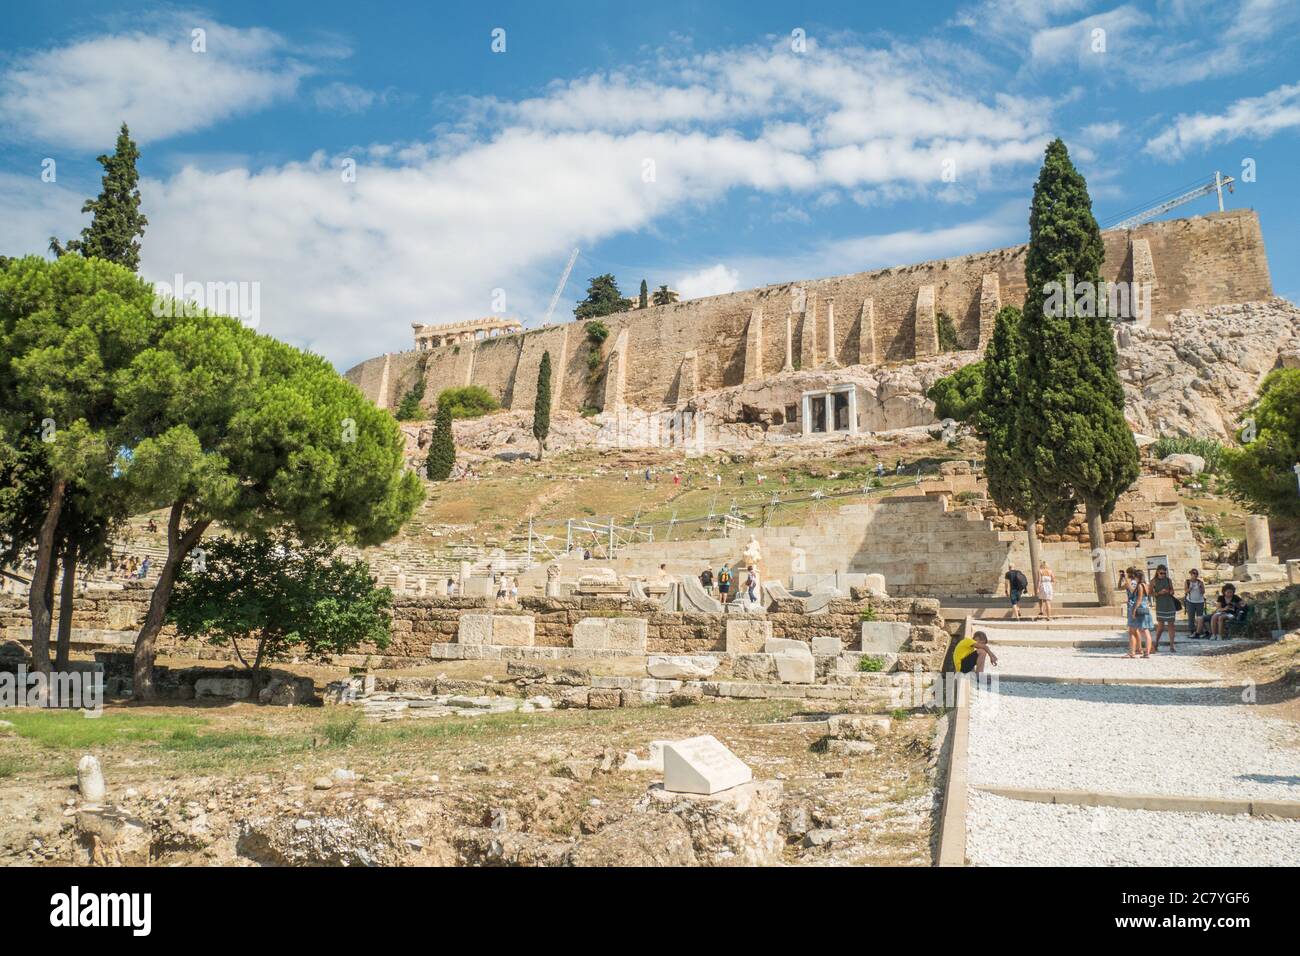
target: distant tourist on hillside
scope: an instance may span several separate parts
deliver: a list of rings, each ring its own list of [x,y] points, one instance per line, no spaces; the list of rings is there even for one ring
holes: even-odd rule
[[[1040,563],[1037,577],[1038,581],[1037,590],[1039,605],[1039,616],[1043,616],[1048,621],[1052,621],[1055,579],[1054,573],[1044,558]]]
[[[732,582],[732,574],[728,564],[725,561],[718,573],[717,580],[718,588],[721,602],[726,605]]]
[[[901,458],[896,461],[895,475],[902,475],[904,468],[904,464]]]
[[[1209,637],[1208,624],[1205,617],[1205,607],[1206,595],[1204,582],[1200,578],[1198,569],[1191,569],[1184,585],[1184,603],[1188,620],[1189,635],[1193,638]]]
[[[454,578],[449,577],[446,582],[445,592],[447,596],[455,596],[457,592],[457,585]]]
[[[1177,615],[1179,608],[1178,602],[1174,594],[1174,584],[1166,566],[1162,564],[1157,567],[1150,586],[1155,605],[1156,627],[1154,637],[1154,650],[1158,652],[1162,632],[1168,631],[1170,653],[1176,653],[1175,638]]]
[[[699,579],[702,586],[708,594],[712,595],[714,587],[714,578],[712,569],[706,566],[700,574]]]
[[[1009,563],[1009,568],[1004,577],[1004,589],[1010,603],[1012,617],[1016,620],[1020,619],[1019,603],[1023,594],[1028,588],[1028,582],[1024,574],[1015,567],[1014,561]]]
[[[592,556],[590,549],[585,548],[583,554],[583,560],[590,560]]]
[[[150,556],[146,555],[139,568],[138,577],[141,581],[146,578],[151,568],[152,563]]]
[[[158,530],[156,522],[154,518],[150,516],[146,527],[149,534],[156,534]]]
[[[972,637],[964,638],[957,643],[953,651],[953,669],[959,673],[983,673],[987,662],[991,662],[994,666],[998,666],[998,659],[989,646],[987,634],[982,631],[976,631]]]

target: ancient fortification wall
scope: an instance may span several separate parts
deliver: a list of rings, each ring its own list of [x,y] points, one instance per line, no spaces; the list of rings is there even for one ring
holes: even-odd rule
[[[758,380],[787,366],[804,369],[904,361],[937,353],[937,316],[949,315],[964,348],[976,348],[986,340],[1000,304],[1024,301],[1024,245],[977,254],[850,275],[783,284],[617,314],[603,320],[610,330],[593,373],[583,323],[578,322],[430,350],[379,356],[350,369],[345,375],[381,406],[394,407],[419,357],[426,357],[427,398],[431,401],[441,389],[472,383],[486,387],[508,408],[532,408],[541,353],[550,350],[555,373],[552,396],[556,407],[576,410],[588,405],[610,409],[623,403],[649,409],[680,404],[698,392]],[[1105,280],[1151,282],[1153,316],[1190,308],[1267,299],[1272,291],[1260,224],[1254,211],[1240,210],[1105,232]]]

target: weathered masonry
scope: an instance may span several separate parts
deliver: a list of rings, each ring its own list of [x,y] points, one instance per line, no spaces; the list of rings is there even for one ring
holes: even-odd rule
[[[1024,298],[1025,245],[869,272],[771,286],[617,314],[602,319],[610,333],[602,344],[593,345],[580,321],[523,332],[511,320],[484,320],[448,327],[420,326],[416,332],[419,349],[372,358],[345,373],[378,405],[389,408],[423,374],[430,398],[443,388],[473,384],[484,386],[510,409],[532,409],[540,357],[549,351],[555,373],[552,390],[554,407],[577,410],[589,405],[616,412],[621,406],[655,409],[680,407],[701,392],[756,381],[785,370],[908,361],[938,353],[940,321],[950,320],[962,348],[980,348],[991,332],[994,316],[1003,303],[1019,304]],[[1273,294],[1258,216],[1248,209],[1105,231],[1104,280],[1149,284],[1153,316],[1211,305],[1262,300]]]

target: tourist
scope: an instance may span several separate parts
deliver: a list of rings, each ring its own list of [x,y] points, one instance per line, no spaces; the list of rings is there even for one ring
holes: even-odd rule
[[[1170,652],[1176,654],[1175,637],[1177,616],[1179,605],[1174,593],[1174,585],[1166,566],[1162,564],[1157,566],[1155,574],[1150,583],[1150,590],[1155,603],[1156,627],[1154,638],[1154,650],[1158,653],[1162,631],[1168,631]]]
[[[509,590],[508,597],[511,604],[518,604],[518,589],[517,582],[512,576],[509,580]]]
[[[652,474],[651,470],[648,466],[644,472],[644,479],[646,483],[650,483],[652,480]]]
[[[1206,596],[1204,583],[1200,578],[1198,569],[1190,569],[1188,578],[1185,582],[1183,599],[1188,619],[1189,635],[1194,638],[1202,638],[1209,637],[1205,615],[1205,600]]]
[[[671,579],[667,571],[667,564],[662,562],[659,566],[656,579],[656,586],[667,588],[671,583]]]
[[[700,574],[699,579],[702,586],[706,592],[711,596],[713,592],[714,584],[714,577],[711,567],[705,567]]]
[[[455,596],[457,591],[457,586],[454,578],[449,577],[446,582],[445,592],[447,596]]]
[[[727,603],[732,581],[732,575],[728,563],[724,562],[718,573],[717,580],[718,588],[720,596],[720,600],[724,605]]]
[[[150,517],[147,524],[147,529],[148,533],[152,534],[156,534],[158,529],[155,519],[152,517]]]
[[[1019,603],[1023,594],[1028,589],[1028,582],[1024,574],[1015,568],[1015,564],[1012,560],[1009,565],[1009,569],[1004,576],[1004,588],[1010,602],[1012,618],[1020,620]]]
[[[748,565],[747,570],[744,598],[745,602],[750,605],[757,605],[759,602],[759,582],[757,572],[753,565]]]
[[[987,662],[991,662],[994,666],[998,666],[998,659],[989,646],[987,634],[982,631],[976,631],[972,637],[961,639],[955,646],[953,652],[953,669],[959,673],[983,673]]]
[[[1150,594],[1143,572],[1131,567],[1121,573],[1118,586],[1126,590],[1126,615],[1130,641],[1129,658],[1135,658],[1140,650],[1144,658],[1149,658],[1151,650],[1151,630],[1153,625],[1150,604]]]
[[[584,560],[590,560],[592,556],[591,552],[589,548],[584,548],[583,557]]]
[[[882,460],[878,460],[875,467],[875,472],[877,477],[883,477],[885,473],[885,468]]]
[[[127,573],[127,578],[132,579],[137,576],[138,566],[137,558],[134,555],[129,558]]]
[[[901,458],[896,461],[895,475],[902,475],[904,468],[904,464]]]
[[[1227,626],[1232,623],[1238,622],[1244,619],[1246,615],[1246,605],[1242,598],[1237,594],[1234,584],[1225,584],[1217,600],[1218,608],[1211,617],[1210,626],[1211,635],[1219,639],[1227,638]]]
[[[1045,559],[1040,561],[1037,590],[1039,601],[1039,614],[1050,622],[1053,614],[1054,586],[1055,581],[1053,572]]]

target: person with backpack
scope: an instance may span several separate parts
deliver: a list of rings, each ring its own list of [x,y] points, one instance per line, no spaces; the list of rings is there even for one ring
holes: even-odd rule
[[[711,567],[706,567],[700,574],[699,578],[700,582],[706,593],[712,596],[714,585],[714,576]]]
[[[720,601],[725,605],[728,599],[729,593],[731,587],[732,575],[728,564],[725,561],[718,573],[717,579]]]
[[[1013,560],[1004,578],[1005,592],[1009,599],[1013,618],[1019,621],[1020,617],[1019,603],[1022,596],[1028,587],[1028,582],[1024,574],[1016,568]]]

